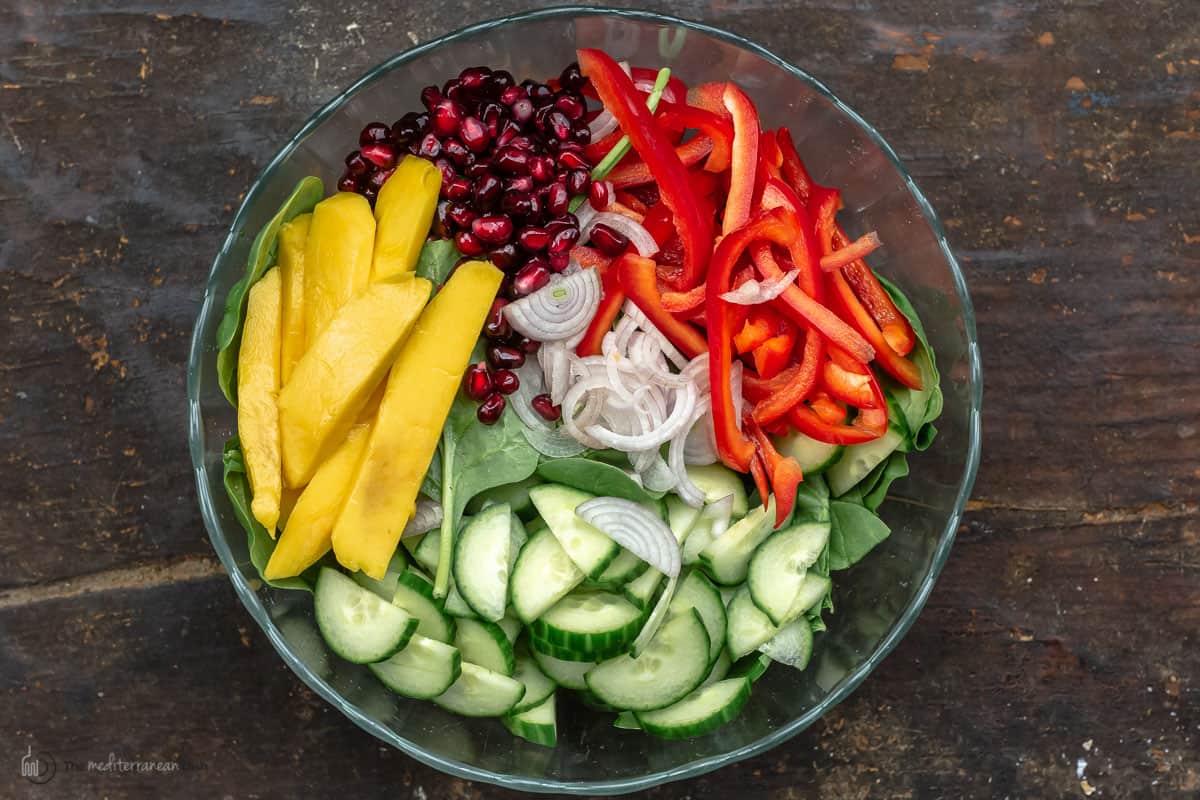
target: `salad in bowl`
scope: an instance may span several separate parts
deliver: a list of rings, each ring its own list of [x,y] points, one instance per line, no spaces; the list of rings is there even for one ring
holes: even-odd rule
[[[851,238],[838,222],[842,191],[813,180],[787,127],[766,126],[746,89],[734,81],[696,83],[664,66],[623,63],[599,48],[582,48],[558,75],[517,75],[476,65],[376,112],[396,121],[368,123],[346,147],[345,169],[333,187],[306,176],[256,236],[243,278],[229,291],[216,335],[218,380],[238,419],[222,457],[224,483],[260,578],[276,588],[310,591],[317,625],[327,647],[345,662],[363,665],[390,691],[467,717],[496,717],[514,736],[552,748],[559,736],[558,703],[570,695],[631,735],[683,739],[708,735],[738,716],[767,670],[805,670],[831,614],[837,577],[891,534],[877,511],[913,455],[932,445],[943,403],[934,353],[910,301],[868,262],[890,244],[874,232]]]

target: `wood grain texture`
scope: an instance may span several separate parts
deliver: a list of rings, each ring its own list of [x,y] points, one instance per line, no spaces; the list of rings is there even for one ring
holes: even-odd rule
[[[1053,2],[906,0],[709,2],[639,3],[735,30],[812,71],[882,130],[944,218],[976,303],[987,388],[983,468],[953,556],[917,626],[863,687],[814,728],[770,753],[702,778],[644,793],[654,798],[1040,797],[1192,798],[1200,795],[1200,210],[1200,10],[1192,0]],[[0,797],[203,797],[346,796],[402,798],[515,796],[443,776],[374,741],[309,692],[283,665],[242,608],[212,555],[196,507],[185,447],[185,347],[211,260],[244,190],[281,141],[326,99],[384,56],[459,25],[526,7],[518,2],[258,2],[243,0],[119,3],[11,0],[0,4],[0,548]],[[109,756],[183,762],[181,774],[93,774],[65,769],[66,761],[106,760]],[[20,779],[17,763],[27,747],[54,755],[62,772],[46,787]]]

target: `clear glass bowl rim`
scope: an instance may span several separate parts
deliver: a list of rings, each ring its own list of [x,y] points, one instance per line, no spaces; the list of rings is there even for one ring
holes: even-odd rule
[[[655,12],[601,7],[562,6],[518,13],[470,25],[400,53],[375,66],[313,114],[259,174],[246,195],[212,267],[190,345],[188,371],[189,447],[202,515],[209,537],[235,588],[237,595],[288,666],[313,690],[367,732],[431,767],[458,777],[527,792],[602,795],[632,792],[703,774],[766,751],[798,734],[851,694],[900,641],[918,617],[947,559],[977,474],[981,447],[982,373],[973,308],[962,271],[949,246],[943,224],[894,151],[875,128],[813,76],[752,41],[716,27]],[[866,660],[841,681],[823,701],[799,717],[750,744],[720,755],[698,759],[671,769],[622,780],[577,782],[506,775],[433,754],[358,711],[294,655],[253,588],[242,574],[222,534],[205,463],[203,422],[199,392],[199,365],[209,347],[201,334],[202,324],[220,300],[215,296],[217,268],[233,248],[244,217],[258,200],[265,182],[308,134],[364,87],[396,67],[450,42],[516,22],[580,16],[606,16],[684,27],[733,44],[759,56],[809,85],[866,132],[897,169],[937,239],[940,250],[951,270],[956,293],[963,309],[969,369],[968,453],[953,509],[942,532],[929,570],[907,608]]]

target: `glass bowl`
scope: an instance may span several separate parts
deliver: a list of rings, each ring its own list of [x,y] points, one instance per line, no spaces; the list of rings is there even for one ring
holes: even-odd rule
[[[429,765],[455,775],[524,791],[608,794],[631,791],[703,773],[766,750],[805,729],[857,687],[911,627],[947,557],[978,466],[982,384],[973,313],[963,277],[932,208],[880,134],[816,79],[747,40],[708,26],[644,12],[557,7],[481,23],[404,52],[372,70],[317,112],[283,147],[250,188],[214,263],[192,339],[188,378],[190,449],[202,513],[215,549],[227,569],[239,597],[285,661],[305,683],[369,733]],[[308,593],[275,590],[262,584],[250,564],[245,533],[235,519],[221,482],[221,449],[237,418],[218,390],[213,341],[225,294],[243,272],[250,241],[302,176],[316,174],[332,188],[363,124],[376,118],[389,120],[416,105],[420,89],[478,63],[507,69],[519,78],[556,76],[580,46],[598,47],[635,65],[669,66],[688,84],[717,80],[736,80],[756,102],[766,128],[788,123],[815,180],[842,188],[846,205],[840,217],[853,237],[875,228],[886,245],[872,263],[906,292],[921,316],[938,357],[946,403],[933,448],[912,458],[912,475],[894,486],[895,499],[881,509],[894,534],[861,563],[836,577],[835,612],[807,670],[771,669],[755,686],[751,701],[736,720],[705,737],[672,742],[611,727],[612,715],[560,703],[560,742],[551,750],[510,736],[496,720],[459,718],[425,702],[409,701],[391,694],[366,671],[330,656],[316,630]]]

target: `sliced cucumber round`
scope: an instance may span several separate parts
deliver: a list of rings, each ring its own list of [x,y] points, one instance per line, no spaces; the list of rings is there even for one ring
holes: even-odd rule
[[[755,604],[770,617],[774,625],[786,624],[808,569],[816,562],[829,540],[831,528],[830,523],[802,523],[773,534],[759,547],[752,557],[749,565],[747,583]]]
[[[788,614],[788,620],[797,619],[808,611],[816,606],[824,600],[832,585],[831,578],[809,571],[806,575],[796,594],[793,607]]]
[[[336,569],[321,567],[314,592],[314,611],[317,625],[330,649],[346,660],[362,664],[383,661],[404,648],[418,626],[418,619],[389,603]]]
[[[600,660],[622,653],[637,635],[644,620],[644,611],[620,595],[602,590],[576,590],[562,599],[531,624],[530,631],[533,637],[591,660]]]
[[[419,699],[429,699],[444,693],[460,677],[462,661],[458,649],[448,644],[418,634],[413,636],[405,648],[385,661],[368,665],[372,673],[391,691],[404,696]]]
[[[414,561],[431,575],[436,573],[440,556],[440,532],[436,529],[424,534],[412,551]]]
[[[705,466],[690,466],[686,468],[687,475],[700,491],[704,493],[706,503],[711,504],[731,495],[734,497],[732,513],[733,518],[743,517],[748,511],[747,496],[744,483],[741,475],[719,463]]]
[[[622,548],[617,556],[594,582],[598,586],[617,588],[633,580],[645,572],[650,567],[647,563],[630,551]]]
[[[547,484],[530,489],[530,496],[540,515],[576,567],[588,577],[595,579],[599,577],[620,552],[620,546],[614,540],[583,520],[575,513],[575,509],[582,503],[593,498],[591,494],[561,485]]]
[[[623,655],[599,664],[586,675],[587,686],[601,701],[615,708],[644,711],[665,707],[683,698],[701,683],[710,669],[708,636],[703,621],[693,608],[665,621],[640,656]]]
[[[463,660],[510,677],[514,674],[515,660],[513,647],[505,631],[496,624],[484,620],[468,619],[458,619],[454,643],[461,653]]]
[[[818,441],[798,431],[793,431],[775,441],[776,448],[780,454],[794,459],[800,467],[806,480],[826,470],[838,460],[843,450],[843,446]]]
[[[744,677],[753,682],[764,674],[773,661],[769,656],[760,652],[743,657],[732,664],[726,677]]]
[[[443,611],[441,605],[433,598],[433,587],[427,580],[410,570],[399,575],[392,603],[417,619],[416,634],[450,644],[454,640],[455,628],[454,619]]]
[[[776,634],[778,628],[771,622],[770,618],[755,605],[747,587],[743,585],[735,594],[730,602],[727,610],[728,616],[726,643],[731,658],[737,660],[754,651]]]
[[[771,639],[759,647],[759,651],[774,661],[801,670],[806,668],[812,655],[813,645],[813,636],[810,624],[807,619],[802,617],[785,626]]]
[[[691,570],[680,583],[671,602],[670,612],[673,616],[694,608],[700,616],[705,625],[710,644],[709,663],[714,663],[724,647],[727,619],[726,609],[719,591],[699,570]]]
[[[525,693],[520,701],[514,708],[512,713],[517,714],[528,710],[539,704],[548,697],[553,694],[556,687],[555,682],[542,671],[524,643],[517,646],[515,653],[515,669],[513,677],[525,686]]]
[[[536,705],[520,712],[511,713],[502,718],[502,723],[512,734],[532,743],[549,747],[555,747],[557,740],[556,711],[556,697],[553,692]]]
[[[453,568],[455,584],[466,603],[483,619],[494,622],[503,617],[508,598],[512,521],[513,517],[508,504],[497,504],[488,507],[472,519],[457,536]]]
[[[470,606],[459,591],[453,578],[450,578],[448,590],[444,603],[445,612],[457,619],[475,619],[480,617],[475,610]]]
[[[531,641],[531,653],[538,666],[546,676],[562,687],[578,691],[587,690],[587,684],[585,680],[586,674],[597,665],[593,662],[581,662],[558,658],[541,652],[534,647]]]
[[[662,738],[679,739],[696,737],[709,733],[736,717],[748,701],[750,694],[750,681],[744,678],[733,678],[717,682],[696,691],[672,706],[656,710],[636,713],[638,722],[645,731]]]
[[[529,643],[531,650],[535,653],[545,655],[563,661],[589,663],[595,663],[596,659],[587,654],[552,643],[538,637],[530,636]]]
[[[376,580],[360,571],[353,572],[350,576],[356,583],[372,591],[389,603],[394,595],[399,577],[408,567],[409,559],[404,548],[397,548],[382,579]]]
[[[613,727],[624,730],[641,730],[641,727],[637,720],[635,712],[629,711],[621,711],[617,716],[613,723]]]
[[[884,435],[872,441],[846,447],[839,458],[828,470],[826,476],[832,496],[837,497],[846,493],[865,477],[878,465],[903,443],[905,437],[890,425]]]
[[[721,535],[715,538],[699,553],[699,562],[716,582],[725,585],[737,585],[746,579],[750,560],[755,550],[772,532],[775,515],[775,499],[772,495],[766,508],[759,505]]]
[[[624,597],[635,605],[644,610],[649,608],[662,581],[663,574],[656,569],[649,568],[639,576],[621,588],[621,592]]]
[[[539,617],[584,580],[584,574],[580,572],[552,533],[546,529],[532,536],[522,548],[512,573],[511,594],[513,607],[519,619],[527,624]]]
[[[701,684],[701,688],[710,685],[726,678],[732,666],[732,662],[726,649],[722,646],[716,659],[710,669],[709,673]]]
[[[460,677],[444,692],[433,699],[435,703],[449,711],[468,717],[494,717],[506,714],[519,702],[525,690],[524,685],[510,677],[469,662],[463,661]]]

